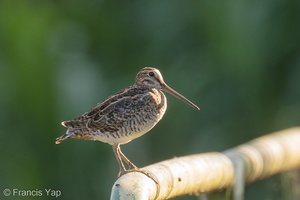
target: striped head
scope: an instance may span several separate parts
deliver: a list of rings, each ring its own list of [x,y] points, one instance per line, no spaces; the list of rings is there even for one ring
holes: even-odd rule
[[[136,85],[145,86],[143,87],[151,88],[162,89],[165,84],[162,76],[159,70],[154,68],[148,67],[146,67],[139,71],[139,72],[136,77]]]

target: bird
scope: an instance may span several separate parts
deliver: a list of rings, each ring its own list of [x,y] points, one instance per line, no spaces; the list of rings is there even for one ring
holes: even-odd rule
[[[118,176],[122,175],[131,171],[139,171],[139,168],[134,165],[122,152],[120,146],[149,132],[162,118],[167,108],[167,101],[166,97],[162,91],[169,93],[186,103],[195,109],[200,111],[200,108],[182,95],[174,90],[165,83],[162,75],[158,69],[151,67],[144,67],[137,74],[134,85],[128,87],[105,99],[90,110],[82,115],[72,120],[64,121],[60,124],[68,129],[65,134],[57,138],[55,143],[59,144],[63,141],[69,138],[81,139],[99,141],[112,145],[113,151],[119,165],[120,169]],[[127,164],[127,170],[123,162],[123,161]]]

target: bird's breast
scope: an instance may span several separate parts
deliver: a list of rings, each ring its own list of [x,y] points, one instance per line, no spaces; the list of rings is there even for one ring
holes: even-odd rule
[[[127,116],[125,121],[123,116],[123,123],[119,130],[115,132],[111,132],[110,134],[103,134],[107,137],[100,136],[102,137],[95,139],[112,144],[117,143],[124,144],[130,142],[130,141],[143,135],[149,131],[160,121],[163,116],[165,112],[167,107],[167,103],[165,95],[161,91],[154,89],[152,89],[137,98],[132,98],[134,99],[130,106],[126,110]],[[118,117],[117,115],[112,118],[117,119]],[[122,111],[123,115],[124,113],[123,109]]]
[[[150,93],[149,91],[149,94],[153,100],[154,105],[152,105],[152,107],[155,111],[157,116],[157,122],[162,118],[166,110],[167,106],[167,100],[165,96],[161,91],[156,89],[152,89]]]

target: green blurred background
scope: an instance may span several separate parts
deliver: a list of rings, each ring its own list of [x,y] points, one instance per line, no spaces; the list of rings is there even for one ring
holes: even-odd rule
[[[17,1],[1,0],[0,5],[0,186],[0,199],[20,199],[20,197],[5,197],[2,193],[3,189],[53,189],[62,191],[61,199],[108,199],[119,169],[111,147],[104,143],[71,139],[55,146],[55,139],[67,130],[60,125],[61,121],[74,118],[84,113],[106,97],[134,83],[135,75],[143,66],[156,66],[162,72],[166,83],[202,108],[199,113],[168,94],[168,109],[163,119],[151,132],[122,147],[124,153],[138,166],[143,166],[176,156],[213,151],[222,151],[264,134],[290,127],[300,125],[300,4],[298,0],[281,1],[277,0],[229,1],[181,1],[177,0],[131,1],[113,1],[97,0],[75,1]],[[283,199],[278,192],[278,177],[248,186],[245,199]],[[191,196],[177,199],[196,199],[199,197]],[[43,195],[42,199],[54,199]]]

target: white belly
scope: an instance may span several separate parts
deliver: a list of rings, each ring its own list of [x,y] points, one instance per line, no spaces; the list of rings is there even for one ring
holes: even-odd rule
[[[97,133],[97,134],[93,139],[93,140],[97,140],[103,142],[111,144],[109,145],[118,144],[125,144],[136,138],[137,138],[145,134],[151,130],[156,124],[158,122],[154,122],[152,123],[148,123],[146,127],[145,125],[140,131],[134,132],[130,132],[127,134],[122,134],[120,137],[118,132],[107,135],[108,134],[99,133],[101,134]]]

